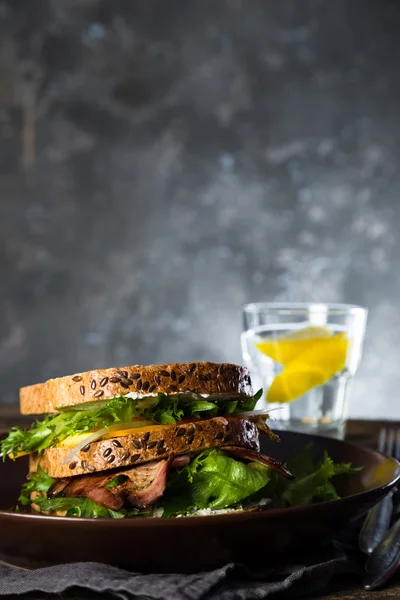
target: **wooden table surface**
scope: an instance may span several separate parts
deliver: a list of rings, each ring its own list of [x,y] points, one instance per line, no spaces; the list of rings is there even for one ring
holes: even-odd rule
[[[400,574],[387,588],[372,592],[363,591],[357,578],[346,576],[338,576],[323,594],[317,596],[324,600],[400,600]],[[346,439],[358,443],[374,447],[376,446],[380,428],[395,423],[386,421],[368,421],[355,420],[349,421],[346,432]],[[13,425],[27,423],[25,419],[21,419],[20,415],[16,414],[15,409],[8,408],[7,411],[4,407],[0,412],[0,434],[4,432]],[[96,594],[88,592],[81,592],[79,593],[68,593],[56,596],[61,600],[92,600],[101,599],[106,600],[112,596]],[[25,599],[34,600],[43,600],[51,597],[44,594],[31,594]],[[9,600],[13,600],[17,596],[8,596]]]

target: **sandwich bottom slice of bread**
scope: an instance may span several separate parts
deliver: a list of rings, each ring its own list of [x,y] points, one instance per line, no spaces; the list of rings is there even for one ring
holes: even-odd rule
[[[259,434],[255,423],[245,419],[235,418],[216,417],[209,419],[182,423],[175,425],[132,429],[128,435],[99,440],[88,444],[68,460],[72,447],[64,446],[47,449],[40,456],[36,454],[30,455],[30,471],[36,471],[39,465],[50,477],[59,478],[87,474],[122,467],[126,467],[164,458],[186,454],[193,455],[209,448],[217,448],[228,445],[237,446],[259,451]]]

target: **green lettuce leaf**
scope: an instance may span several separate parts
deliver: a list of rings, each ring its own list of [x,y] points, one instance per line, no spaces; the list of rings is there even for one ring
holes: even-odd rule
[[[252,502],[262,498],[270,498],[275,507],[282,507],[303,505],[323,501],[340,499],[335,486],[335,476],[340,475],[349,475],[360,470],[360,468],[355,468],[350,464],[335,463],[325,452],[321,460],[314,460],[312,453],[312,444],[308,444],[303,451],[288,461],[288,468],[296,478],[292,480],[287,480],[274,471],[270,471],[270,479],[266,486],[252,498]]]
[[[107,483],[104,487],[108,489],[111,489],[120,485],[125,482],[129,479],[129,477],[121,473],[113,478],[112,480]]]
[[[236,505],[265,486],[269,480],[270,470],[265,466],[254,462],[247,464],[236,460],[228,456],[222,451],[214,449],[204,451],[194,459],[190,465],[171,475],[165,498],[160,504],[164,509],[164,518],[174,514],[187,513],[197,509],[210,508],[216,510]]]
[[[138,417],[160,424],[174,424],[185,418],[199,418],[230,414],[234,414],[253,409],[259,396],[258,392],[254,397],[232,402],[230,399],[212,402],[206,401],[195,401],[184,396],[170,396],[162,394],[144,399],[133,399],[122,396],[105,402],[88,403],[80,405],[56,415],[47,415],[44,419],[34,422],[30,428],[25,430],[16,427],[12,428],[7,437],[0,442],[0,451],[3,461],[9,454],[15,458],[18,453],[42,452],[47,448],[57,445],[68,437],[73,435],[93,432],[102,428],[110,427],[119,423],[127,423]]]
[[[314,501],[323,501],[336,500],[340,498],[332,482],[329,481],[317,488],[316,488],[314,496]]]
[[[117,511],[113,511],[95,503],[87,498],[60,497],[49,499],[42,499],[34,503],[40,507],[41,511],[67,511],[65,515],[69,517],[108,518],[124,518],[125,515]]]
[[[286,488],[282,493],[282,498],[290,506],[296,506],[308,504],[318,501],[325,501],[338,499],[339,497],[332,481],[333,478],[338,475],[348,475],[357,472],[361,468],[355,468],[349,463],[334,463],[325,450],[323,459],[318,462],[313,460],[311,443],[309,444],[302,453],[292,459],[289,463],[289,468],[295,476],[295,480],[286,483]]]
[[[204,401],[198,401],[189,404],[188,403],[186,407],[191,416],[196,417],[200,417],[202,414],[207,413],[207,416],[214,416],[218,414],[219,408],[218,404],[212,402]],[[225,409],[224,412],[225,415]]]
[[[296,479],[300,479],[314,472],[317,468],[317,464],[313,457],[312,452],[312,443],[308,443],[304,448],[303,451],[298,454],[290,459],[288,465],[289,470],[295,475]]]
[[[269,479],[269,470],[266,466],[253,462],[247,464],[238,461],[217,450],[213,450],[205,457],[199,457],[194,460],[192,469],[193,491],[193,499],[196,506],[200,509],[204,508],[219,509],[234,505],[255,493],[266,485]]]
[[[64,497],[57,497],[50,499],[42,499],[34,502],[40,507],[41,511],[67,511],[65,516],[70,517],[101,518],[109,518],[118,519],[137,516],[147,516],[150,512],[137,509],[128,510],[122,509],[118,512],[100,505],[86,498]]]
[[[322,490],[323,488],[335,474],[335,466],[332,459],[326,456],[318,468],[317,468],[310,474],[295,480],[290,484],[283,494],[283,497],[290,506],[297,506],[311,503],[315,497],[317,489]]]
[[[45,496],[53,484],[55,480],[46,474],[43,469],[39,465],[37,473],[30,473],[29,479],[26,483],[22,485],[20,495],[18,500],[20,504],[25,506],[32,503],[30,496],[33,492],[37,492],[44,496]]]

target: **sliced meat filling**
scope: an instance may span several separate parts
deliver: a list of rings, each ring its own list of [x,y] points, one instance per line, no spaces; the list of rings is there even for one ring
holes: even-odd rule
[[[107,508],[114,510],[120,510],[126,501],[131,505],[141,508],[145,508],[156,502],[163,494],[166,488],[167,477],[171,462],[170,460],[158,460],[125,470],[114,471],[113,473],[78,476],[70,480],[57,480],[49,492],[50,497],[61,494],[68,497],[85,497]],[[105,486],[120,475],[124,475],[127,479],[114,487],[109,488]]]
[[[73,497],[85,497],[105,507],[113,510],[117,510],[121,509],[124,503],[124,499],[117,488],[113,489],[108,489],[104,486],[113,479],[113,476],[101,474],[96,475],[78,476],[70,480],[61,492],[62,496]],[[51,488],[49,495],[54,492]]]
[[[122,487],[129,503],[140,508],[145,508],[155,503],[163,495],[166,488],[168,471],[172,460],[161,460],[143,464],[122,474],[129,476],[129,480],[122,484]]]
[[[252,450],[239,447],[231,446],[224,446],[220,449],[229,454],[234,458],[237,458],[249,461],[257,462],[265,465],[271,469],[276,471],[288,479],[294,479],[294,477],[282,464],[279,460],[273,458]]]

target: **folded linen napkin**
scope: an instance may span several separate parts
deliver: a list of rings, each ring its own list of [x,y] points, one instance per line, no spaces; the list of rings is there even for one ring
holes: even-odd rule
[[[316,549],[313,553],[288,564],[266,569],[262,572],[252,572],[241,564],[229,564],[216,570],[194,574],[141,574],[98,563],[74,563],[30,570],[23,569],[0,562],[0,597],[23,596],[35,593],[61,595],[68,598],[74,595],[84,598],[87,591],[93,599],[93,593],[98,593],[101,598],[113,598],[125,600],[256,600],[262,599],[307,596],[316,594],[326,587],[335,575],[346,573],[360,573],[362,566],[356,553],[350,548],[332,543]]]

